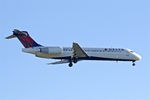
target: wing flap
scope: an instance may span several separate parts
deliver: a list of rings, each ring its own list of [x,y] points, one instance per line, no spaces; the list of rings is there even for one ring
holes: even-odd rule
[[[60,64],[69,63],[69,61],[67,60],[60,60],[62,61],[51,62],[53,63],[48,63],[48,65],[53,64],[51,65]]]

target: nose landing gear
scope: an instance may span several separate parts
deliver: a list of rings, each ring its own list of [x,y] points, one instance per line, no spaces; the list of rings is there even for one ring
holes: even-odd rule
[[[134,60],[133,62],[132,60],[132,66],[135,66],[136,65]]]

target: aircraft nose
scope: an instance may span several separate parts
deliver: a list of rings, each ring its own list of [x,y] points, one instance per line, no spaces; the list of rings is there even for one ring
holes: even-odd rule
[[[137,60],[141,60],[143,58],[138,54],[134,54],[135,56],[136,61]]]

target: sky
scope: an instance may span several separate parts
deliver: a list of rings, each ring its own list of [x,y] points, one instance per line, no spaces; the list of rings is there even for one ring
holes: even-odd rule
[[[0,66],[0,100],[150,100],[150,58],[149,54],[150,46],[149,47],[150,39],[150,0],[0,0]],[[7,40],[4,38],[12,33],[13,29],[18,29],[28,31],[31,36],[40,44],[47,46],[62,46],[71,47],[73,42],[77,42],[83,47],[98,47],[103,48],[107,47],[120,48],[130,48],[142,56],[142,60],[135,63],[137,67],[132,67],[132,62],[121,62],[99,61],[83,61],[76,64],[70,69],[67,64],[59,65],[47,65],[47,63],[55,61],[56,60],[38,58],[33,55],[21,52],[23,47],[17,39]]]

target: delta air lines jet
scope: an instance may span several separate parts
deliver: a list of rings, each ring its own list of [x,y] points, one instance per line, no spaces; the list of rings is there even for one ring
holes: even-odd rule
[[[72,47],[52,47],[46,47],[39,44],[34,41],[29,35],[27,31],[22,31],[15,29],[14,28],[13,34],[5,38],[8,39],[15,38],[17,37],[24,47],[22,50],[23,52],[32,54],[36,56],[37,57],[50,59],[58,59],[61,61],[58,61],[50,63],[48,64],[59,64],[68,63],[70,68],[71,66],[72,68],[73,63],[76,63],[83,60],[95,60],[112,61],[130,61],[134,64],[131,65],[135,66],[135,61],[137,61],[141,59],[141,56],[136,53],[133,51],[129,49],[119,48],[84,48],[80,47],[78,43],[73,43]]]

